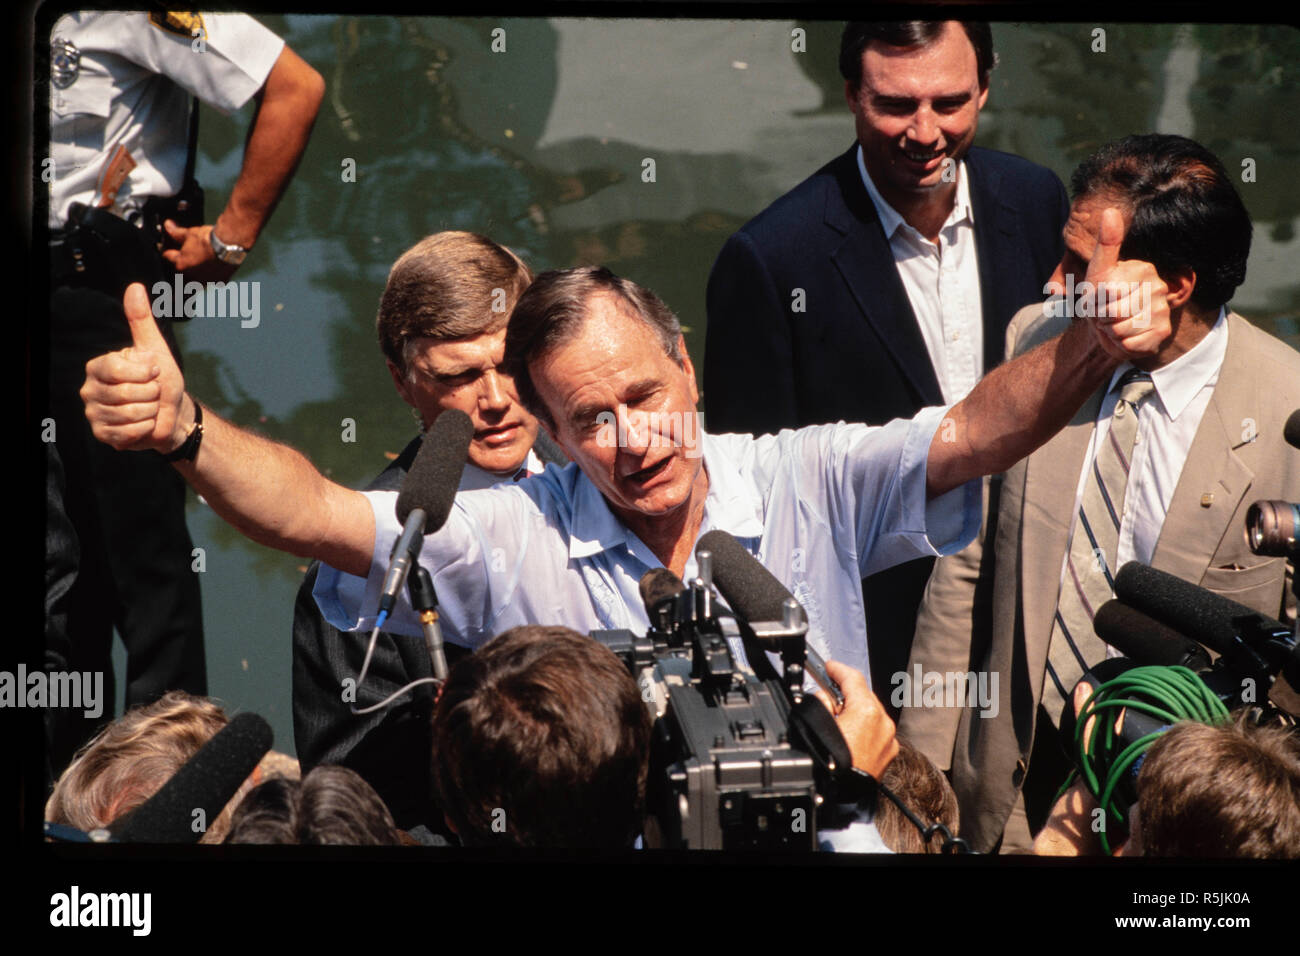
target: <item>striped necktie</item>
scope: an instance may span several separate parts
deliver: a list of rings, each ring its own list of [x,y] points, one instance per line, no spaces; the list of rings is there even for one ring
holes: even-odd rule
[[[1043,704],[1055,720],[1087,667],[1106,658],[1106,644],[1094,633],[1093,620],[1097,609],[1113,596],[1113,575],[1121,523],[1125,514],[1125,496],[1132,455],[1138,432],[1139,406],[1155,389],[1149,374],[1132,368],[1118,382],[1119,393],[1106,438],[1096,452],[1088,475],[1072,537],[1049,647],[1048,673],[1043,690]]]

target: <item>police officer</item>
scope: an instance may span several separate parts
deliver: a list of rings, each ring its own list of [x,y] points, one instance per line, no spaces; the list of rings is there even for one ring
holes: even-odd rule
[[[115,626],[127,647],[126,707],[152,701],[171,688],[206,694],[200,596],[184,514],[185,483],[157,452],[115,452],[92,438],[78,394],[89,358],[132,343],[122,312],[122,292],[131,281],[153,284],[182,272],[186,281],[227,281],[254,245],[306,146],[324,89],[322,77],[273,33],[247,15],[158,12],[81,12],[60,16],[51,31],[49,192],[50,266],[50,413],[67,480],[66,507],[80,543],[81,564],[69,602],[70,670],[105,672],[107,700],[112,700],[111,635]],[[224,208],[210,225],[204,217],[202,192],[194,181],[198,98],[227,114],[257,99],[241,170]],[[56,772],[95,728],[76,713],[62,715],[50,756]],[[159,322],[172,353],[180,358],[169,320]]]

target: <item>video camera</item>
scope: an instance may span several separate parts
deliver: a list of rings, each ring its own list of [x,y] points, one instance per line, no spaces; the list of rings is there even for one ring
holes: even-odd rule
[[[849,749],[828,710],[804,688],[807,673],[835,698],[843,699],[816,652],[807,646],[808,621],[804,610],[785,588],[728,533],[716,530],[703,536],[697,548],[698,575],[687,585],[666,569],[654,569],[641,580],[641,592],[651,623],[644,637],[625,629],[591,632],[626,663],[655,719],[647,793],[646,844],[667,848],[816,850],[818,829],[846,827],[861,804],[874,808],[877,783],[853,767]],[[722,609],[714,594],[714,583],[735,613]]]

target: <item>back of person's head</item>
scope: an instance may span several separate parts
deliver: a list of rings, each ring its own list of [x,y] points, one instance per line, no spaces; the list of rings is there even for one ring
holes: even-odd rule
[[[96,737],[84,745],[57,781],[45,807],[45,819],[87,831],[106,827],[146,801],[229,722],[225,712],[215,701],[174,690],[153,703],[134,708],[105,727]],[[241,790],[209,825],[200,842],[219,843],[228,828],[232,808],[245,790]]]
[[[926,824],[938,822],[944,824],[954,837],[958,835],[959,809],[955,793],[944,774],[920,751],[899,735],[899,754],[888,764],[880,781],[902,800],[904,804]],[[917,829],[890,800],[882,796],[878,800],[874,822],[884,843],[896,853],[940,853],[943,843],[940,833],[926,843]]]
[[[273,778],[252,789],[234,811],[226,843],[243,844],[355,845],[399,845],[402,840],[388,809],[376,792],[363,778],[350,769],[342,766],[323,765],[315,768],[300,780]]]
[[[504,329],[517,299],[532,281],[532,274],[526,264],[510,250],[479,234],[456,231],[444,231],[428,236],[403,253],[391,268],[376,319],[378,339],[385,357],[404,373],[409,373],[412,341],[420,337],[441,340],[468,338]]]
[[[1190,722],[1179,723],[1158,738],[1145,753],[1138,781],[1138,837],[1142,855],[1165,857],[1258,858],[1300,858],[1300,739],[1293,730],[1252,725],[1243,715],[1224,727]]]
[[[1204,310],[1214,311],[1227,302],[1245,278],[1251,242],[1252,221],[1220,159],[1204,147],[1186,137],[1164,134],[1142,134],[1107,143],[1077,166],[1070,181],[1074,202],[1093,198],[1122,205],[1132,214],[1121,249],[1121,258],[1151,262],[1163,277],[1188,268],[1196,273],[1196,284],[1190,300]]]
[[[466,845],[585,847],[628,847],[640,831],[647,772],[651,718],[633,679],[614,653],[595,640],[563,627],[530,626],[511,628],[456,664],[445,683],[434,713],[433,784],[448,822]]]

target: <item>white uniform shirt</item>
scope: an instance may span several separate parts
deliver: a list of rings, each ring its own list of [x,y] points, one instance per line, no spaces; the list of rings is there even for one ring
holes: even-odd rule
[[[957,165],[955,203],[941,230],[938,245],[929,241],[884,200],[870,178],[859,145],[856,157],[862,180],[875,207],[891,249],[896,266],[916,318],[946,403],[954,404],[962,399],[982,377],[984,340],[980,283],[968,174],[964,160]]]
[[[823,654],[870,675],[860,578],[915,557],[956,552],[972,540],[980,524],[981,484],[975,480],[927,503],[926,468],[930,445],[946,409],[928,407],[913,418],[878,427],[838,424],[783,431],[776,436],[700,435],[709,484],[700,535],[720,527],[737,537],[802,603],[809,616],[809,643]],[[649,622],[637,588],[642,575],[662,562],[614,516],[598,490],[573,463],[566,467],[548,466],[542,475],[485,490],[459,493],[445,527],[426,538],[420,560],[433,576],[440,599],[440,618],[448,641],[475,648],[510,627],[527,624],[561,624],[583,633],[602,628],[628,628],[643,634]],[[396,492],[369,492],[377,530],[370,575],[366,580],[323,566],[313,593],[326,619],[340,630],[372,629],[389,553],[401,529],[394,515]],[[419,636],[418,624],[404,594],[385,630]],[[693,552],[685,569],[688,578],[697,573]]]
[[[237,14],[201,14],[200,37],[184,36],[155,24],[145,12],[85,12],[62,15],[55,23],[49,39],[58,48],[63,40],[75,47],[75,69],[52,69],[50,92],[50,157],[53,161],[53,178],[50,184],[49,227],[64,226],[71,202],[96,203],[100,177],[119,145],[127,149],[136,165],[120,188],[112,211],[125,218],[151,196],[172,196],[181,188],[187,154],[191,94],[226,114],[240,108],[261,88],[284,47],[284,41],[247,15]]]
[[[1215,387],[1227,348],[1228,328],[1223,308],[1210,332],[1190,350],[1167,365],[1150,373],[1155,389],[1139,410],[1138,432],[1132,455],[1118,538],[1114,571],[1132,559],[1149,566],[1183,467]],[[1075,526],[1086,482],[1098,448],[1105,441],[1119,395],[1118,381],[1133,365],[1126,361],[1115,370],[1100,408],[1096,424],[1080,474],[1074,507]],[[1062,562],[1062,581],[1067,570]]]

